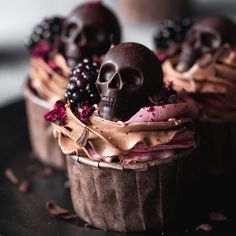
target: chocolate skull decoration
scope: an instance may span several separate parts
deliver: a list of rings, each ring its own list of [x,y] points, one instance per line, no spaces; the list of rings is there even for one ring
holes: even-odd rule
[[[108,120],[120,120],[124,121],[128,119],[133,115],[141,108],[150,104],[150,98],[160,91],[163,84],[162,76],[163,77],[161,66],[159,61],[153,52],[141,44],[135,43],[122,43],[110,49],[106,55],[101,66],[96,84],[101,96],[101,100],[98,106],[99,115]]]
[[[194,24],[190,29],[186,36],[186,38],[182,46],[182,51],[180,55],[179,62],[176,67],[176,71],[183,72],[189,69],[195,62],[201,56],[206,53],[210,53],[219,48],[223,43],[227,43],[234,44],[236,43],[236,25],[229,19],[225,17],[217,16],[211,16],[213,17],[208,17],[201,20]]]
[[[102,55],[106,53],[112,44],[116,44],[119,43],[121,35],[119,23],[117,19],[113,13],[107,8],[100,3],[86,3],[81,5],[74,10],[72,12],[65,20],[61,37],[60,44],[60,50],[64,55],[66,59],[69,66],[74,67],[81,58],[96,55]]]

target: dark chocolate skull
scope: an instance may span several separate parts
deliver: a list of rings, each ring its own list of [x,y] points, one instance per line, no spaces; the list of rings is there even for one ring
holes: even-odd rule
[[[66,19],[64,23],[61,38],[61,46],[60,44],[61,51],[65,56],[70,67],[74,67],[77,63],[82,57],[87,57],[95,55],[102,55],[106,53],[112,44],[117,44],[120,40],[120,27],[118,21],[112,12],[100,3],[86,3],[76,8]]]
[[[220,47],[222,43],[226,43],[235,44],[236,40],[236,27],[234,23],[229,19],[225,17],[215,16],[211,17],[208,17],[201,20],[194,24],[190,29],[182,46],[182,53],[181,51],[179,62],[176,68],[180,73],[187,70],[194,64],[196,60],[204,54],[212,52]]]
[[[141,108],[150,104],[150,98],[159,91],[163,84],[162,77],[162,69],[159,61],[152,51],[140,44],[136,43],[122,43],[110,49],[104,58],[98,77],[96,84],[101,96],[101,100],[99,104],[99,115],[108,120],[121,120],[123,121],[128,119],[133,115]]]

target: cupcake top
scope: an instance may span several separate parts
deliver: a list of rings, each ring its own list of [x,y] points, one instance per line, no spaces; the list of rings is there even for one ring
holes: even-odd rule
[[[203,19],[198,22],[190,29],[185,40],[182,45],[182,50],[178,55],[169,59],[163,64],[164,80],[167,84],[172,83],[174,88],[179,91],[183,89],[187,90],[201,106],[203,113],[203,118],[218,119],[235,119],[236,115],[236,105],[235,101],[236,82],[235,78],[236,74],[235,59],[236,27],[233,22],[227,18],[214,16]]]
[[[174,19],[167,19],[163,20],[158,23],[157,29],[154,35],[155,50],[154,50],[156,54],[161,62],[165,61],[167,58],[171,57],[179,52],[181,44],[183,41],[187,32],[193,23],[195,21],[191,18],[178,18]]]
[[[85,3],[75,8],[66,18],[58,17],[45,18],[40,24],[36,26],[27,44],[30,53],[32,66],[31,68],[30,77],[31,87],[33,87],[41,98],[47,101],[52,102],[63,98],[66,88],[71,69],[85,58],[89,58],[91,60],[100,62],[102,56],[106,53],[110,46],[119,42],[121,33],[118,21],[113,13],[99,2],[92,3]]]
[[[64,153],[79,156],[86,156],[93,160],[109,162],[117,162],[125,165],[129,163],[162,159],[175,155],[183,150],[187,150],[192,148],[196,145],[195,136],[192,126],[192,119],[198,115],[198,109],[193,101],[187,97],[185,93],[178,93],[170,87],[163,87],[160,63],[157,58],[149,49],[142,45],[135,43],[123,43],[112,48],[105,56],[96,82],[101,99],[97,106],[92,105],[88,100],[82,105],[71,104],[69,100],[64,102],[58,101],[55,105],[54,109],[45,115],[46,119],[52,122],[55,134]]]

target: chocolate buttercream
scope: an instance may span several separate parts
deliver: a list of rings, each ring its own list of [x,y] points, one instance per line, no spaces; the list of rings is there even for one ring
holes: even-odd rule
[[[141,118],[138,121],[135,117],[126,122],[115,122],[106,120],[100,117],[95,114],[90,117],[90,122],[87,126],[79,120],[73,113],[68,105],[66,105],[66,120],[67,122],[65,126],[59,126],[53,123],[54,132],[56,137],[58,138],[59,144],[64,154],[80,156],[86,156],[93,160],[97,160],[111,162],[118,157],[122,163],[126,163],[133,161],[144,161],[159,158],[166,158],[176,153],[176,150],[181,149],[187,149],[195,146],[194,132],[189,128],[192,122],[192,118],[198,114],[192,104],[187,101],[181,103],[158,106],[153,107],[151,114],[153,114],[153,120],[149,122],[145,120],[147,116],[143,112],[144,122],[140,116],[140,113],[142,109],[147,110],[150,108],[142,108],[137,114]],[[185,104],[185,109],[193,112],[186,112],[182,110],[182,105]],[[141,158],[133,158],[134,153],[141,155]],[[161,111],[171,115],[170,117],[161,115]],[[164,148],[173,152],[163,153]],[[169,112],[170,109],[174,110],[173,112]],[[160,109],[161,106],[163,110]]]
[[[215,52],[210,54],[206,54],[199,59],[195,63],[188,71],[180,73],[175,68],[178,61],[178,56],[168,60],[163,64],[164,78],[165,83],[173,83],[173,87],[178,91],[184,89],[191,93],[201,106],[204,112],[204,117],[216,119],[236,119],[236,99],[235,95],[236,87],[236,50],[228,44],[224,44]]]

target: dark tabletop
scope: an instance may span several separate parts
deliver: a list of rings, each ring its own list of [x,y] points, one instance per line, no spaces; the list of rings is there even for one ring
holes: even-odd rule
[[[53,200],[59,205],[73,212],[73,208],[70,198],[69,189],[63,186],[67,178],[65,174],[54,170],[52,176],[48,177],[43,177],[32,173],[26,170],[30,166],[36,166],[43,169],[42,165],[32,158],[30,149],[24,105],[24,101],[20,101],[0,109],[0,130],[1,134],[0,139],[1,146],[0,151],[0,236],[19,235],[42,235],[46,236],[63,235],[72,235],[89,236],[98,235],[117,236],[125,234],[106,232],[88,227],[81,219],[76,219],[68,221],[50,216],[45,206],[47,200]],[[236,235],[234,216],[234,208],[227,204],[227,209],[231,208],[229,215],[231,215],[227,221],[215,223],[211,222],[213,230],[209,232],[196,232],[194,227],[186,232],[176,233],[167,235],[174,236],[179,236],[184,235],[188,236],[209,235],[221,236]],[[30,187],[29,193],[23,193],[18,190],[18,186],[14,185],[5,177],[4,172],[7,167],[13,170],[19,180],[29,179]],[[207,218],[202,217],[202,221],[196,222],[196,226],[201,223],[208,223]],[[195,205],[202,205],[200,196],[198,200]],[[131,234],[134,235],[148,235],[146,234]],[[159,235],[157,234],[148,234],[151,235]],[[203,191],[200,195],[204,195]]]

